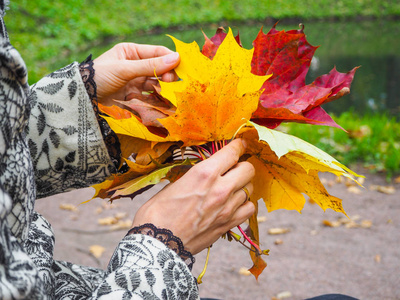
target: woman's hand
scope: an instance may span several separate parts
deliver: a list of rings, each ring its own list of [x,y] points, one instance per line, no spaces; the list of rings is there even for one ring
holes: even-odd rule
[[[95,77],[94,77],[97,87],[97,95],[98,101],[104,105],[112,105],[112,99],[125,100],[125,96],[133,92],[140,93],[143,91],[154,91],[153,85],[157,85],[158,82],[154,75],[161,76],[162,81],[173,81],[178,79],[173,69],[180,63],[180,58],[178,53],[172,51],[165,47],[161,46],[142,45],[131,43],[120,43],[94,60]]]
[[[151,223],[160,228],[170,229],[173,233],[181,239],[186,249],[193,254],[198,253],[215,242],[224,233],[248,219],[255,211],[254,204],[247,200],[246,192],[241,189],[245,186],[251,195],[253,188],[251,181],[255,173],[254,167],[248,162],[237,162],[246,149],[243,140],[236,139],[206,160],[192,167],[184,176],[174,183],[167,186],[142,206],[137,212],[133,222],[133,227],[142,225],[146,223]]]

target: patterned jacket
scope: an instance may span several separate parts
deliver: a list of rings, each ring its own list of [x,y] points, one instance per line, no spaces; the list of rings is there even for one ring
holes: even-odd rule
[[[108,153],[89,97],[82,79],[78,63],[74,63],[45,77],[32,87],[28,87],[26,67],[17,50],[10,44],[3,18],[7,1],[0,0],[0,188],[0,299],[198,299],[197,285],[187,265],[178,255],[158,239],[142,234],[127,235],[118,245],[106,271],[53,260],[54,237],[50,224],[34,210],[34,199],[102,182],[114,169]]]

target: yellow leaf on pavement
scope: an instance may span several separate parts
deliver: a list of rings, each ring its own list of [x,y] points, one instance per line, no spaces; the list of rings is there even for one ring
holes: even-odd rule
[[[99,245],[93,245],[89,247],[89,251],[94,257],[99,258],[101,257],[105,250],[105,248]]]

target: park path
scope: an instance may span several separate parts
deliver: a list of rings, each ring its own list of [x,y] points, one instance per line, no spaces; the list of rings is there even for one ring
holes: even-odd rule
[[[268,266],[257,281],[244,271],[252,265],[246,249],[237,243],[220,240],[212,246],[208,270],[200,286],[201,296],[223,299],[301,299],[327,293],[344,293],[360,299],[400,299],[400,183],[385,181],[384,176],[368,174],[364,189],[349,185],[345,182],[337,182],[334,177],[323,175],[322,179],[327,187],[328,192],[342,199],[349,219],[330,210],[323,212],[318,206],[307,203],[301,214],[296,212],[283,210],[267,213],[265,207],[260,204],[260,237],[263,248],[270,248],[270,254],[266,259]],[[55,232],[56,239],[55,258],[96,267],[105,268],[112,253],[119,240],[124,236],[138,207],[161,187],[157,186],[132,200],[123,198],[110,205],[105,200],[95,199],[86,204],[78,205],[83,201],[91,198],[94,192],[91,188],[79,190],[38,200],[35,208],[50,221]],[[196,256],[197,261],[192,273],[197,276],[203,267],[205,252]],[[274,235],[268,233],[272,229],[286,233]]]

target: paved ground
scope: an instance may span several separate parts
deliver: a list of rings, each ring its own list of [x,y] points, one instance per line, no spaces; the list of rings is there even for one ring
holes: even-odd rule
[[[226,299],[302,299],[326,293],[344,293],[360,299],[400,299],[400,183],[389,183],[381,176],[368,174],[364,185],[366,189],[349,188],[345,183],[337,183],[333,177],[322,177],[330,193],[343,199],[344,207],[351,220],[342,220],[340,214],[331,211],[323,212],[318,206],[307,203],[302,213],[281,210],[269,214],[263,207],[258,215],[267,219],[260,223],[260,234],[263,248],[270,248],[270,255],[266,258],[268,266],[257,282],[253,277],[244,275],[241,269],[251,267],[251,262],[247,252],[240,244],[221,240],[213,246],[208,270],[200,287],[202,297],[210,297]],[[128,199],[121,199],[110,205],[104,201],[97,199],[73,209],[81,202],[90,198],[93,193],[92,189],[80,190],[39,200],[36,207],[52,224],[56,235],[55,258],[87,265],[105,268],[115,246],[125,233],[126,229],[115,230],[117,226],[124,227],[129,225],[137,208],[156,191],[157,187],[132,201]],[[197,261],[193,273],[197,276],[201,271],[205,257],[205,252],[196,256]],[[92,245],[98,245],[104,248],[104,253],[97,259],[88,251]],[[290,229],[288,233],[277,235],[267,234],[270,228]],[[380,191],[375,190],[392,185],[394,189]],[[119,223],[112,225],[99,225],[99,221],[105,223],[116,223],[119,219]]]

